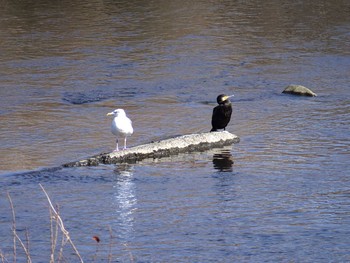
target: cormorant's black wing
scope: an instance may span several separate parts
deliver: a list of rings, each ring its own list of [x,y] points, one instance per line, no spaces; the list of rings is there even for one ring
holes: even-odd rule
[[[211,125],[212,123],[212,130],[210,131],[215,131],[218,129],[223,129],[226,127],[230,120],[232,112],[232,109],[231,105],[218,105],[213,109],[212,120]]]

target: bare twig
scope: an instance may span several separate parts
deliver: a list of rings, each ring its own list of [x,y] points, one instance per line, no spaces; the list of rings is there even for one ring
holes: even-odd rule
[[[5,259],[7,263],[8,262],[5,257],[1,250],[0,251],[0,258],[2,263],[5,263]]]
[[[96,242],[96,246],[95,255],[93,257],[92,262],[96,262],[96,261],[98,254],[100,246],[100,238],[98,236],[94,236],[93,238]]]
[[[109,225],[110,240],[109,251],[108,259],[108,263],[111,263],[112,261],[112,247],[113,241],[112,243],[113,239],[113,234],[112,229]]]
[[[54,229],[52,217],[53,217],[51,209],[49,209],[50,217],[50,234],[51,246],[50,263],[53,263],[54,261],[55,245],[55,239],[54,232],[53,228]]]
[[[29,232],[27,228],[26,229],[26,233],[25,231],[26,235],[26,241],[27,253],[27,262],[29,263],[29,260],[28,259],[30,259],[30,256],[29,243],[30,245],[29,240]]]
[[[12,200],[9,192],[7,192],[7,196],[9,201],[12,212],[12,223],[13,241],[13,262],[16,263],[16,219],[15,212]]]
[[[49,196],[44,188],[40,183],[39,185],[43,191],[49,203],[50,207],[52,211],[62,232],[67,241],[69,242],[73,249],[80,261],[82,263],[84,262],[79,252],[75,246],[69,235],[69,233],[65,228],[62,220],[60,216],[52,204],[52,203]]]
[[[66,241],[64,235],[62,235],[61,246],[59,252],[58,258],[58,262],[62,262],[63,260],[63,249],[66,243]]]
[[[50,208],[49,210],[50,214],[50,228],[51,244],[51,248],[50,263],[54,263],[55,261],[55,252],[57,243],[58,229],[58,225],[57,220],[55,226],[54,224],[54,217],[53,212]]]
[[[7,195],[10,205],[12,212],[12,230],[14,238],[13,243],[13,251],[14,263],[17,261],[17,244],[16,240],[18,240],[24,251],[26,255],[27,259],[27,263],[31,263],[32,262],[30,257],[29,250],[28,232],[26,232],[27,244],[27,248],[26,246],[22,241],[20,237],[18,236],[16,228],[16,220],[15,211],[12,199],[8,191]]]
[[[14,232],[14,234],[16,238],[19,242],[23,249],[27,257],[27,263],[31,263],[32,262],[30,256],[29,252],[25,245],[22,241],[20,237],[18,236],[16,232]]]
[[[125,242],[124,244],[123,244],[129,253],[130,261],[131,262],[133,263],[134,261],[133,255],[128,246]]]

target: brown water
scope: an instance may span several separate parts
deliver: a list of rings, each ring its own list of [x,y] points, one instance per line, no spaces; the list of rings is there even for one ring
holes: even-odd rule
[[[136,262],[202,262],[206,261],[287,262],[344,262],[350,260],[348,254],[350,213],[349,208],[349,144],[350,105],[349,94],[350,46],[350,4],[346,1],[244,1],[171,1],[43,1],[0,1],[0,18],[0,191],[0,252],[11,254],[10,215],[5,193],[9,191],[13,195],[21,227],[27,226],[32,234],[32,255],[36,262],[47,262],[41,251],[46,250],[48,237],[41,228],[47,218],[46,203],[37,183],[43,183],[56,201],[63,206],[62,213],[67,219],[66,224],[88,261],[96,251],[90,237],[97,233],[109,240],[109,227],[115,232],[116,240],[114,254],[119,261],[130,261],[130,249]],[[146,161],[130,166],[104,166],[93,168],[40,170],[98,153],[114,149],[114,139],[110,133],[110,120],[105,114],[116,108],[124,108],[133,122],[135,133],[129,140],[129,146],[175,135],[208,131],[216,96],[221,93],[236,94],[233,99],[234,111],[228,130],[240,136],[241,143],[228,148],[152,161]],[[307,86],[319,95],[314,98],[303,98],[280,94],[291,83]],[[107,259],[108,245],[101,250],[100,259]]]

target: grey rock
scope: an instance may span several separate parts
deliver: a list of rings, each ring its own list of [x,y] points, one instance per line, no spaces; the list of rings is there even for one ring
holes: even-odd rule
[[[300,85],[296,85],[292,84],[293,85],[289,85],[282,93],[292,94],[294,95],[307,96],[311,96],[313,97],[318,95],[309,89],[305,87]]]

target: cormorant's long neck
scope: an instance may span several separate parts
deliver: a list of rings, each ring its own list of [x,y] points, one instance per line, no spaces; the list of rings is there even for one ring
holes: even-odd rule
[[[224,101],[226,102],[219,104],[222,106],[231,106],[231,102],[227,101]]]

